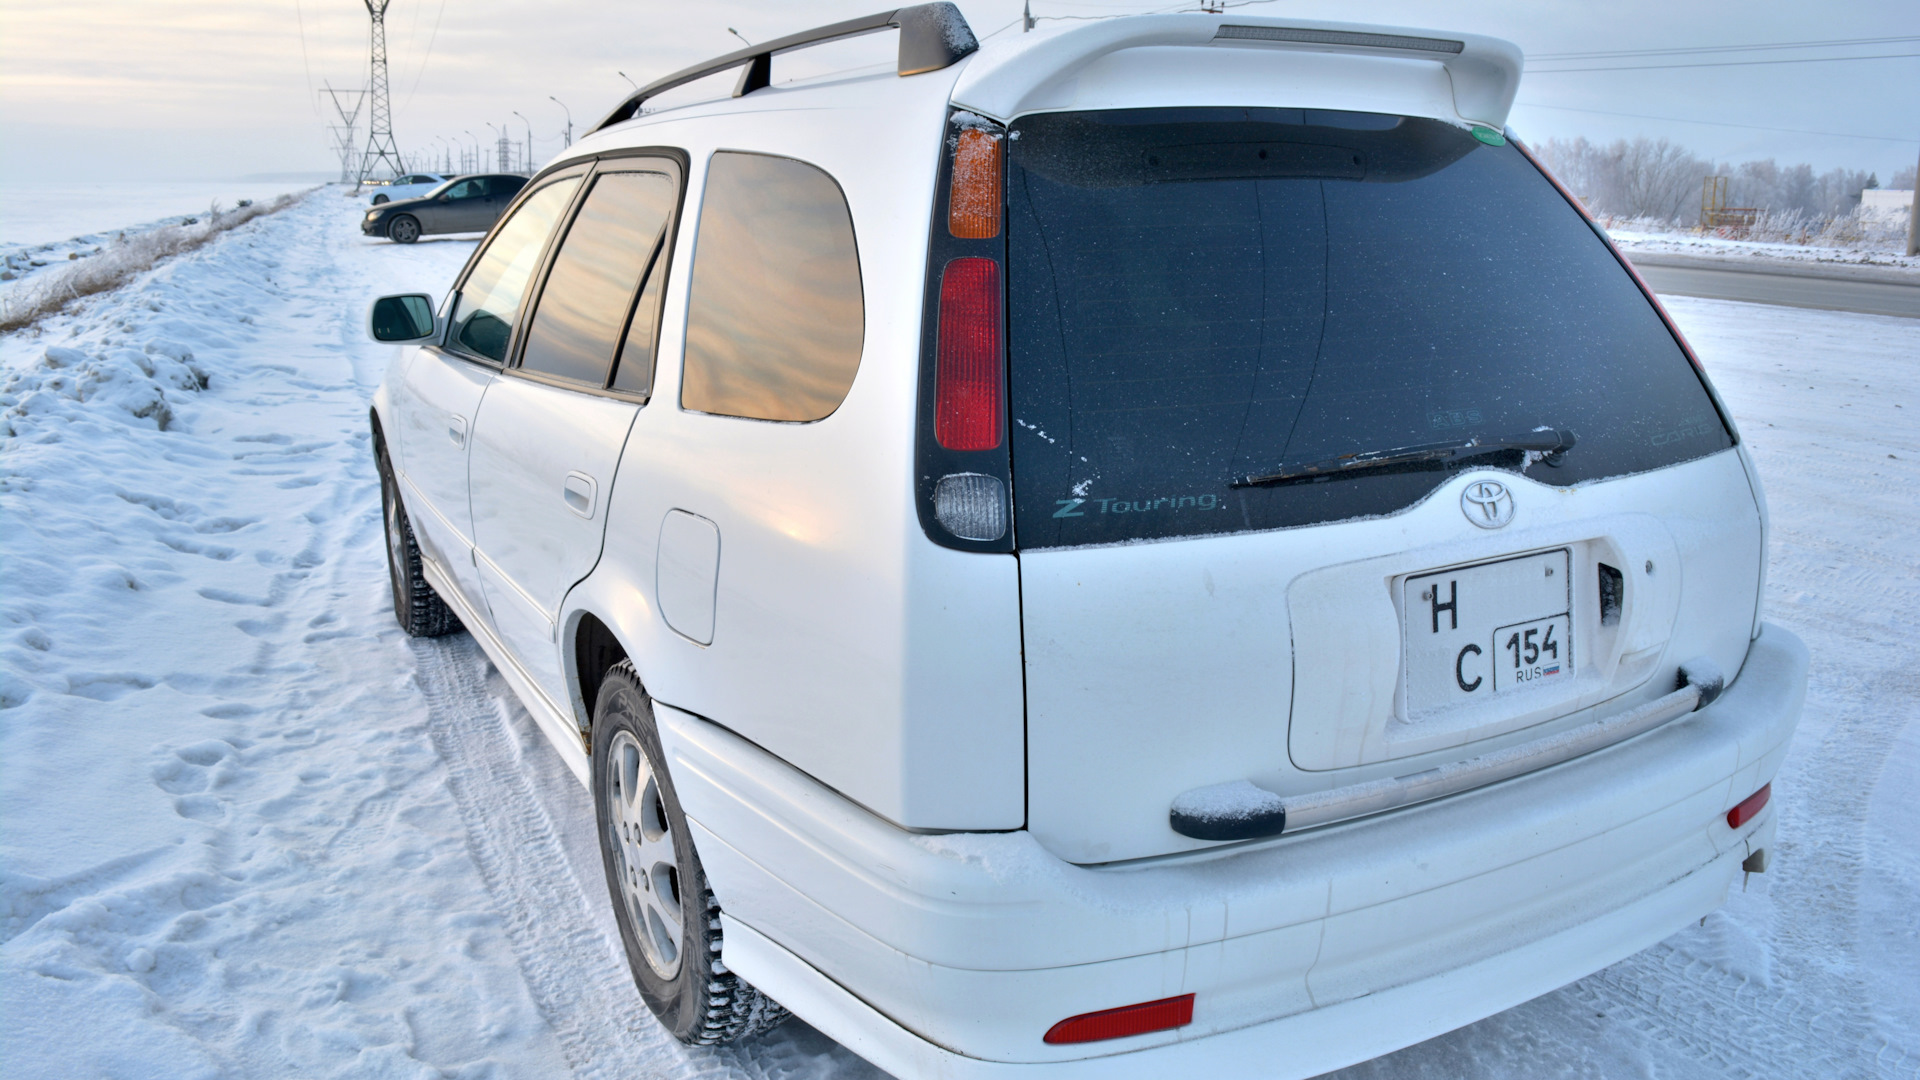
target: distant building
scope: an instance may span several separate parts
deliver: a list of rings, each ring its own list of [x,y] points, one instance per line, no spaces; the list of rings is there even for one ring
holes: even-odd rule
[[[1861,193],[1861,216],[1869,218],[1896,220],[1904,220],[1911,212],[1915,196],[1913,190],[1885,189],[1867,189]]]

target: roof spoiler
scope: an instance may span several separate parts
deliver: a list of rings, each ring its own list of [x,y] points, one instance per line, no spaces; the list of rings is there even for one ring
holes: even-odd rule
[[[673,88],[745,64],[733,94],[736,98],[771,85],[771,59],[774,54],[893,28],[900,29],[897,74],[906,76],[944,69],[977,50],[979,46],[970,26],[954,3],[941,1],[894,9],[809,30],[736,51],[674,73],[637,90],[591,130],[597,131],[637,116],[644,101]]]
[[[1523,57],[1517,45],[1487,36],[1272,17],[1184,13],[1126,17],[1089,23],[1063,33],[1031,36],[1013,47],[1020,51],[985,67],[977,65],[963,73],[952,94],[954,104],[1005,122],[1019,113],[1033,92],[1107,54],[1131,48],[1162,46],[1267,45],[1279,52],[1299,50],[1428,59],[1443,65],[1451,83],[1455,109],[1462,120],[1503,129],[1518,86]]]

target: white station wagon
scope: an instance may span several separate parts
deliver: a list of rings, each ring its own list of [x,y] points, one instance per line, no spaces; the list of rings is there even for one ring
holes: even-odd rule
[[[471,631],[593,796],[611,898],[641,997],[677,1038],[722,1043],[794,1014],[900,1076],[1307,1076],[1404,1046],[1517,1004],[1628,956],[1713,911],[1742,872],[1765,870],[1775,819],[1767,797],[1801,710],[1808,658],[1796,637],[1759,619],[1768,519],[1751,458],[1687,343],[1606,237],[1504,127],[1522,63],[1514,45],[1473,35],[1204,13],[1119,18],[1024,33],[981,47],[951,4],[922,4],[752,47],[645,87],[528,185],[439,303],[416,293],[374,302],[372,336],[403,345],[373,403],[396,614],[411,635]],[[771,57],[828,39],[897,27],[898,65],[774,85]],[[642,109],[657,93],[738,68],[732,97]]]

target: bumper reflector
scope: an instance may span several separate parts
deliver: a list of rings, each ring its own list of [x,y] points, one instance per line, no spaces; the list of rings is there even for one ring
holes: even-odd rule
[[[1069,1044],[1099,1041],[1177,1028],[1191,1023],[1195,994],[1190,994],[1075,1016],[1058,1022],[1043,1036],[1047,1044]]]
[[[1755,817],[1767,804],[1770,798],[1770,782],[1727,812],[1726,819],[1730,827],[1737,829]]]

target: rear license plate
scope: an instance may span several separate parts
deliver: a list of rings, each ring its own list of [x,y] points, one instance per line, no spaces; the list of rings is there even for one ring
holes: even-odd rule
[[[1526,689],[1572,683],[1575,670],[1570,608],[1569,550],[1557,550],[1409,577],[1403,583],[1405,661],[1404,680],[1407,718],[1411,721],[1444,709]]]

